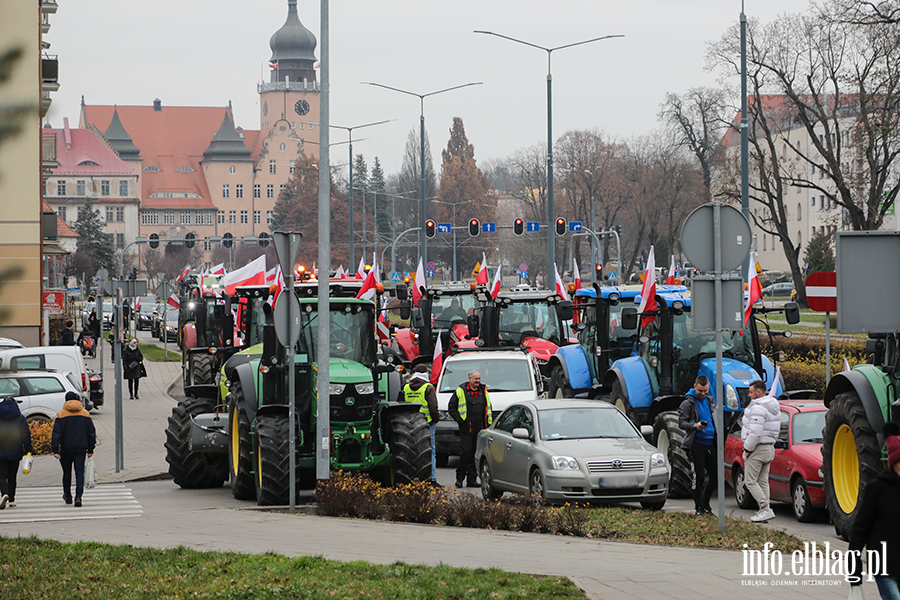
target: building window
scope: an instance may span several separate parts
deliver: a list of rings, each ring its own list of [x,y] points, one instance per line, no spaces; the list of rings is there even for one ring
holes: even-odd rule
[[[236,198],[240,198],[239,199],[243,198],[243,185],[241,184],[236,184],[236,191],[235,189],[236,194]]]
[[[194,219],[195,219],[194,223],[197,225],[203,224],[205,214],[201,211],[196,211]]]
[[[272,184],[267,184],[267,198],[274,198],[274,185]]]
[[[175,225],[175,212],[172,210],[164,210],[164,225]]]
[[[106,221],[109,222],[113,222],[114,220],[114,216],[113,207],[111,206],[107,206],[105,210],[106,217]]]
[[[290,174],[294,174],[295,170],[295,160],[290,160],[289,165],[289,172]]]
[[[142,224],[147,225],[156,225],[159,221],[158,217],[159,215],[158,211],[152,211],[148,210],[142,212]]]
[[[110,181],[108,180],[101,180],[101,196],[108,197],[110,194]]]
[[[276,174],[276,161],[274,160],[270,160],[269,163],[269,170],[270,174]]]
[[[260,198],[261,196],[261,186],[258,184],[254,184],[253,189],[253,198]]]
[[[236,167],[234,166],[230,166],[229,171],[232,175],[236,173]]]
[[[122,233],[117,233],[116,236],[116,248],[119,249],[123,249],[125,245],[124,234]]]
[[[814,196],[812,196],[811,201],[811,205],[814,209],[816,206],[816,197]]]
[[[280,151],[283,152],[286,150],[286,144],[282,142],[280,145]]]
[[[240,213],[240,219],[241,224],[248,224],[248,211],[246,210],[241,210]]]
[[[210,240],[206,239],[204,241],[204,251],[210,251],[211,249],[211,244]]]
[[[189,211],[181,211],[180,216],[180,224],[185,225],[189,225],[191,222],[191,212]]]
[[[273,219],[273,211],[269,210],[271,211],[266,211],[267,219],[267,225],[271,226]]]
[[[207,211],[202,213],[203,217],[203,224],[208,225],[212,225],[213,221],[213,212],[211,211]]]
[[[280,184],[279,189],[280,192],[284,191],[286,184]]]
[[[261,224],[261,211],[257,210],[253,210],[253,225],[257,225]]]
[[[225,198],[229,198],[230,195],[229,184],[223,184],[222,191],[222,197]]]
[[[65,206],[61,206],[57,209],[57,213],[60,219],[61,219],[66,222],[66,208]]]
[[[76,220],[80,220],[84,209],[85,208],[81,206],[77,206],[77,215]]]
[[[65,196],[66,194],[66,181],[64,180],[58,180],[57,183],[57,196]]]
[[[85,180],[77,180],[76,183],[76,195],[80,196],[84,196],[85,194]]]
[[[762,237],[763,247],[763,251],[766,251],[767,249],[767,245],[766,234],[763,234]]]
[[[797,215],[797,219],[798,221],[802,220],[802,203],[798,203],[797,206],[797,210],[798,214]]]
[[[119,180],[119,197],[128,197],[128,180]]]
[[[218,214],[218,224],[224,224],[225,222],[225,213],[223,210],[219,210],[217,214]]]
[[[119,222],[124,222],[124,207],[116,207],[116,221]]]
[[[236,211],[234,210],[230,210],[229,213],[229,223],[232,224],[236,224]]]

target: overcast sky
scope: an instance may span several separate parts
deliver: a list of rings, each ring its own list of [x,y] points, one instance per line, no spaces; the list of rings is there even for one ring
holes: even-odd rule
[[[716,74],[704,71],[706,46],[740,18],[741,0],[458,0],[454,2],[400,0],[346,0],[330,4],[331,124],[353,126],[394,118],[394,122],[354,131],[354,154],[363,153],[370,166],[377,155],[388,175],[399,171],[408,132],[419,127],[419,99],[360,83],[366,80],[422,94],[470,82],[484,84],[425,98],[426,127],[437,167],[448,138],[452,117],[461,116],[479,161],[506,156],[547,139],[546,52],[491,36],[474,34],[472,30],[488,30],[550,48],[606,35],[623,34],[625,38],[604,40],[552,53],[554,139],[569,130],[597,128],[620,140],[648,134],[658,128],[657,113],[666,93],[716,84]],[[65,116],[76,127],[82,94],[88,104],[150,105],[157,96],[164,105],[225,106],[231,99],[237,126],[259,129],[258,81],[269,77],[270,37],[285,22],[288,0],[157,0],[148,3],[117,0],[61,0],[46,38],[60,62],[60,90],[54,94],[48,121],[59,128]],[[809,12],[809,0],[746,0],[747,17],[768,21],[785,12]],[[321,40],[318,0],[298,0],[299,19]],[[332,164],[347,164],[347,144],[332,149]],[[346,131],[332,129],[332,143],[348,139]]]

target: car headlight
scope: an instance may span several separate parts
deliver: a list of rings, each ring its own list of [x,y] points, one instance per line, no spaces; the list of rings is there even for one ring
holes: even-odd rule
[[[553,468],[557,470],[578,470],[578,463],[574,458],[567,456],[553,456],[551,459]]]
[[[730,410],[740,410],[740,402],[737,393],[731,384],[726,386],[726,404]]]
[[[367,383],[355,384],[356,393],[360,394],[374,394],[374,383],[369,382]]]
[[[339,395],[343,392],[345,388],[345,384],[329,384],[329,395]]]
[[[666,467],[665,459],[664,455],[660,453],[655,453],[651,455],[650,461],[650,465],[651,469],[655,468]]]

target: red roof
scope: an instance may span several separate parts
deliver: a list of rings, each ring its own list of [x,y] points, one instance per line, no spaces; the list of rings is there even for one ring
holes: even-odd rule
[[[57,139],[56,145],[58,166],[52,170],[53,174],[59,176],[111,176],[115,177],[134,176],[133,170],[103,141],[97,138],[89,129],[69,129],[67,138],[65,129],[42,129],[44,137],[55,135]]]
[[[46,201],[42,201],[44,213],[55,213],[58,221],[57,226],[57,237],[79,237],[79,234],[75,231],[63,220],[59,216]]]

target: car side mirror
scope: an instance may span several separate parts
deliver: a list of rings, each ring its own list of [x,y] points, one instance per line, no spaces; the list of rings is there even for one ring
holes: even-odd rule
[[[797,303],[793,302],[789,302],[784,305],[784,312],[787,323],[791,325],[794,325],[800,322],[800,312]]]
[[[777,449],[784,449],[788,447],[788,444],[786,440],[782,438],[778,438],[774,443],[774,448]]]
[[[411,308],[408,300],[402,300],[401,302],[399,315],[401,320],[406,320],[410,318],[411,314]]]
[[[466,324],[467,326],[469,339],[477,338],[479,334],[479,318],[477,314],[467,315]]]
[[[531,436],[526,428],[513,428],[512,433],[513,437],[517,439],[531,439]]]
[[[637,329],[638,323],[638,309],[634,307],[626,307],[622,309],[620,328],[627,330],[633,330]]]

